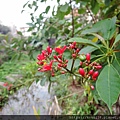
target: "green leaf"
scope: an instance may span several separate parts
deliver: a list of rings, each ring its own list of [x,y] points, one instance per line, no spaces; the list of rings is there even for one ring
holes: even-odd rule
[[[105,0],[105,5],[108,6],[110,5],[111,0]]]
[[[69,6],[68,4],[64,4],[66,5],[62,5],[60,8],[60,11],[63,12],[67,12],[67,10]]]
[[[49,43],[44,43],[42,49],[45,50],[47,48],[48,44]]]
[[[37,2],[35,1],[34,0],[32,5],[35,6],[37,5]]]
[[[80,50],[79,54],[85,54],[90,53],[98,49],[99,48],[96,48],[92,46],[86,46],[88,47],[84,47],[84,48]]]
[[[22,36],[23,36],[22,33],[23,32],[17,31],[17,35],[18,34]]]
[[[28,4],[28,6],[31,10],[32,9],[32,5],[30,4]]]
[[[33,26],[35,25],[31,23],[25,23],[28,25],[32,27]]]
[[[56,16],[61,20],[65,19],[64,18],[64,16],[63,11],[62,13],[58,7],[57,14]]]
[[[23,6],[24,9],[25,7],[29,2],[28,0]]]
[[[47,6],[46,10],[45,11],[46,15],[49,11],[50,9],[50,6]]]
[[[77,68],[80,64],[80,59],[76,59],[74,64],[74,68]]]
[[[99,10],[99,5],[97,1],[96,0],[92,1],[94,0],[91,1],[91,7],[92,5],[91,9],[94,14],[97,14]]]
[[[47,81],[47,77],[46,76],[42,78],[40,82],[40,85],[43,86],[44,86],[46,81]]]
[[[119,33],[115,39],[113,46],[120,40],[120,35]]]
[[[73,59],[71,59],[69,61],[68,60],[67,69],[71,70],[71,66],[72,66]]]
[[[113,36],[115,32],[116,28],[116,17],[112,17],[114,18],[102,20],[98,22],[94,25],[93,26],[91,29],[89,29],[82,31],[81,35],[82,34],[97,33],[98,32],[102,33],[102,35],[105,40],[110,40]]]
[[[86,11],[86,9],[84,8],[80,8],[79,10],[78,8],[78,13],[81,14],[85,13]]]
[[[87,39],[81,38],[72,38],[68,40],[68,42],[72,42],[76,41],[76,42],[81,44],[93,46],[97,48],[100,48],[98,45]]]
[[[117,100],[120,93],[120,77],[117,71],[113,66],[114,65],[108,65],[104,67],[100,74],[96,83],[96,88],[98,92],[98,93],[103,101],[106,103],[109,108],[109,109],[112,115],[112,106]]]
[[[116,69],[118,72],[120,76],[120,58],[116,58],[116,60],[115,58],[112,64]]]

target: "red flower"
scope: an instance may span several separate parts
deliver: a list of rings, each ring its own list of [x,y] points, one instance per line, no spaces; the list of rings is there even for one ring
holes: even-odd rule
[[[8,86],[8,83],[7,82],[2,85],[4,86]]]
[[[44,60],[46,58],[44,54],[45,53],[42,53],[38,55],[37,58],[39,60]]]
[[[52,47],[51,49],[49,45],[47,48],[48,55],[49,54],[53,53],[52,52]]]
[[[63,54],[67,47],[67,46],[62,47],[64,48],[58,48],[60,47],[55,48],[55,51],[60,54]]]
[[[51,61],[50,64],[45,64],[41,70],[40,69],[41,72],[50,71],[52,70],[52,65],[53,61]]]

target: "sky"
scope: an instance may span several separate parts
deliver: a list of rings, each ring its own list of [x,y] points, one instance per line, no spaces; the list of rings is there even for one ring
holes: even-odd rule
[[[17,26],[17,27],[21,27],[25,26],[25,24],[30,18],[29,14],[26,13],[22,14],[21,13],[22,7],[27,0],[0,0],[0,22],[1,20],[3,24],[8,26],[12,26],[13,24]]]
[[[23,9],[23,6],[28,0],[0,0],[0,21],[2,21],[2,24],[9,26],[13,26],[14,25],[18,28],[22,27],[26,27],[27,25],[25,24],[31,22],[29,13],[30,11],[30,9],[26,8],[25,9],[26,11],[21,14],[21,10]],[[39,5],[39,9],[37,11],[36,15],[38,15],[45,10],[45,9],[49,4],[52,7],[57,4],[56,3],[57,0],[47,0],[49,1],[45,4],[46,3],[40,3]],[[67,0],[63,0],[63,4],[65,1]],[[49,17],[52,14],[48,14]],[[33,0],[30,0],[31,1]]]

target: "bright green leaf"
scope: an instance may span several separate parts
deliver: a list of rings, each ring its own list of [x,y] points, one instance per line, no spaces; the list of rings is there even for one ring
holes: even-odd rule
[[[68,4],[64,4],[66,5],[62,5],[60,8],[60,11],[63,12],[67,12],[67,10],[69,6]]]
[[[104,67],[100,74],[96,83],[96,88],[98,92],[98,93],[103,101],[106,103],[109,108],[111,113],[112,113],[112,106],[117,100],[120,93],[120,77],[116,69],[111,65],[108,65]]]

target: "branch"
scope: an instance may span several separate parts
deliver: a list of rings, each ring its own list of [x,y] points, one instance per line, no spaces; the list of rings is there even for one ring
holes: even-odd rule
[[[92,18],[95,24],[96,22],[96,20],[94,16],[88,6],[86,6],[87,9],[90,14],[90,15]]]
[[[72,6],[72,0],[70,0],[71,9],[72,13],[72,36],[70,37],[74,37],[74,14]]]

